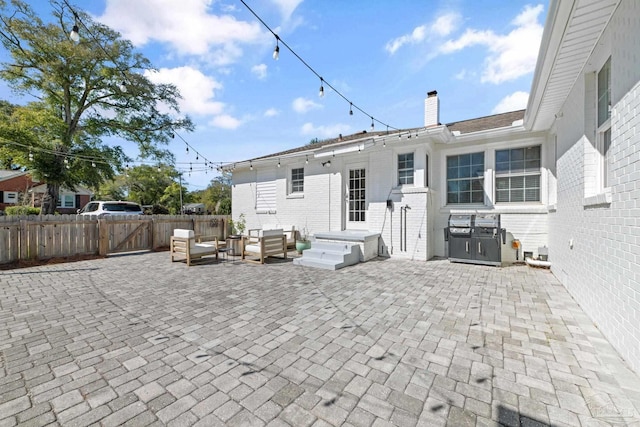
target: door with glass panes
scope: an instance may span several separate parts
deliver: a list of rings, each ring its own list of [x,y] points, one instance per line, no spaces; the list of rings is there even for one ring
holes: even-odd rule
[[[365,167],[360,165],[352,165],[347,168],[346,177],[346,201],[345,205],[346,229],[367,229],[367,171]]]

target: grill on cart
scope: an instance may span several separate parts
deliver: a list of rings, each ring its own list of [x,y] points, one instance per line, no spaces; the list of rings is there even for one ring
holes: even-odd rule
[[[448,242],[448,257],[449,261],[501,266],[501,244],[505,241],[506,231],[500,227],[500,214],[487,214],[465,215],[456,214],[449,217],[448,227],[445,231],[445,237]]]

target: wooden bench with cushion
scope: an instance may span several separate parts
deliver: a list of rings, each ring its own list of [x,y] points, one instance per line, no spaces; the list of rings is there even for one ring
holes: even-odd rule
[[[196,259],[199,259],[205,256],[214,255],[218,258],[218,245],[217,238],[213,237],[214,240],[203,243],[196,243],[196,238],[193,230],[181,229],[174,229],[170,244],[171,260],[173,262],[177,260],[186,260],[187,266],[190,266],[192,261]]]
[[[257,242],[253,242],[247,239],[243,240],[242,260],[264,264],[266,258],[275,255],[282,255],[286,260],[287,256],[287,244],[286,237],[282,229],[276,229],[272,230],[263,230]],[[248,259],[247,256],[259,257],[256,259]]]
[[[295,247],[297,232],[294,226],[290,225],[268,224],[264,224],[261,228],[249,229],[248,232],[249,241],[253,243],[257,242],[262,235],[264,231],[269,230],[279,230],[285,234],[287,246],[290,247]]]

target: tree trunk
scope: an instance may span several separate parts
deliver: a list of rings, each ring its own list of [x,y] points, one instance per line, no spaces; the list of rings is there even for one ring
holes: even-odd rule
[[[46,192],[43,198],[41,206],[41,215],[54,214],[59,196],[60,184],[52,184],[48,183],[46,188]]]

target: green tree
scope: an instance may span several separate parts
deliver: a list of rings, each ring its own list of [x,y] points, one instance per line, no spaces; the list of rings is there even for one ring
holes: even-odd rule
[[[125,175],[124,181],[128,194],[128,200],[135,201],[143,205],[148,205],[159,204],[167,188],[178,179],[178,172],[172,166],[160,166],[140,165],[129,169]]]
[[[194,193],[194,198],[205,204],[207,211],[219,215],[231,215],[231,178],[229,174],[223,173],[223,174],[212,179],[210,183],[205,190]]]
[[[160,204],[167,207],[169,209],[169,213],[173,215],[181,213],[181,198],[182,200],[182,205],[189,203],[193,201],[191,193],[188,192],[187,188],[183,186],[181,187],[179,183],[174,182],[166,188],[163,195],[160,200]]]
[[[0,137],[10,141],[12,164],[32,169],[36,178],[47,182],[47,195],[43,203],[43,213],[53,213],[61,184],[72,189],[77,185],[93,186],[113,177],[127,158],[119,147],[111,148],[101,143],[103,137],[114,136],[136,142],[141,158],[172,160],[172,155],[163,146],[169,142],[177,129],[192,130],[190,118],[177,118],[179,93],[174,85],[152,83],[143,73],[152,68],[149,60],[135,51],[130,41],[122,39],[118,33],[94,20],[83,11],[70,9],[66,0],[51,0],[53,21],[45,23],[24,0],[0,0],[0,40],[12,60],[0,65],[0,76],[19,94],[30,95],[39,100],[21,109],[20,114],[8,123],[18,126],[14,131],[6,130]],[[81,37],[78,43],[71,41],[68,36],[74,24],[78,26]]]

